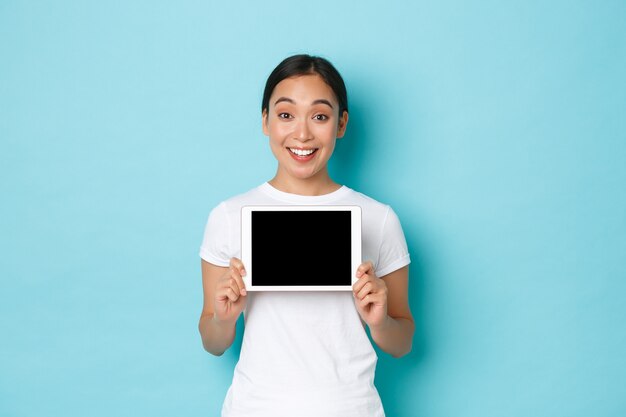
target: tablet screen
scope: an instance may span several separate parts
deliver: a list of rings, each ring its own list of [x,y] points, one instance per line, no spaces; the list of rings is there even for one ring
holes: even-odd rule
[[[251,234],[252,250],[251,256],[253,268],[252,285],[257,287],[274,286],[350,286],[352,281],[351,211],[347,210],[340,211],[252,211],[251,216]]]

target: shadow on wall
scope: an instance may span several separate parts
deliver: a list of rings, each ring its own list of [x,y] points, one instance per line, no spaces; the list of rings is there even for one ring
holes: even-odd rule
[[[394,358],[390,355],[376,348],[379,359],[376,372],[376,386],[381,396],[387,416],[404,417],[411,417],[416,415],[416,410],[409,407],[408,402],[414,403],[414,397],[419,394],[414,382],[422,380],[419,376],[420,366],[427,360],[429,344],[426,306],[428,274],[427,260],[419,254],[425,253],[417,238],[418,234],[414,226],[405,221],[403,225],[411,257],[409,288],[409,301],[415,324],[415,330],[412,351],[402,358]]]
[[[406,217],[416,212],[413,208],[403,213],[392,203],[401,220],[411,256],[409,294],[409,302],[415,321],[415,333],[412,352],[399,359],[393,357],[377,348],[379,359],[376,374],[376,385],[382,399],[387,415],[399,417],[413,416],[416,410],[408,408],[407,401],[416,395],[415,381],[420,379],[418,375],[420,365],[426,359],[428,348],[428,341],[425,305],[428,276],[427,260],[424,258],[426,243],[420,240],[420,225],[419,216]],[[371,122],[376,120],[375,115],[380,109],[367,105],[368,100],[356,98],[350,103],[350,118],[346,136],[338,141],[335,152],[329,163],[331,175],[336,181],[376,198],[378,194],[386,194],[386,190],[379,190],[380,182],[373,183],[371,176],[386,170],[380,167],[373,170],[368,168],[382,159],[387,163],[394,160],[388,156],[381,159],[377,152],[392,152],[378,143],[384,132],[384,127],[374,127]],[[398,196],[394,203],[399,203],[402,196]]]
[[[243,340],[244,324],[244,318],[242,313],[238,319],[236,327],[236,335],[232,345],[224,352],[223,357],[227,363],[223,366],[229,369],[234,370],[237,363],[239,359]],[[226,385],[229,387],[232,381],[232,376],[230,381],[228,381]]]
[[[373,143],[368,135],[367,128],[365,124],[365,115],[366,109],[359,106],[359,103],[350,103],[350,109],[348,126],[345,136],[337,141],[335,150],[329,162],[329,170],[333,179],[340,184],[344,184],[358,191],[362,191],[366,177],[363,173],[366,161],[371,153],[371,149],[368,149],[367,145]]]

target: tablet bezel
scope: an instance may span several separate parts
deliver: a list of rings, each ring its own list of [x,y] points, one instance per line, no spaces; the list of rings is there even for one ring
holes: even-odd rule
[[[246,274],[243,278],[246,290],[251,291],[343,291],[352,290],[352,285],[358,280],[355,275],[358,267],[361,263],[362,250],[361,235],[361,208],[357,206],[346,205],[338,206],[327,205],[323,206],[300,205],[296,206],[270,205],[264,205],[262,206],[244,206],[241,210],[241,259],[246,270]],[[251,214],[256,211],[349,211],[351,220],[351,269],[353,272],[351,279],[351,285],[287,286],[256,286],[252,285],[252,279],[254,272],[254,266],[252,263],[252,250],[251,243],[252,239],[251,220]]]

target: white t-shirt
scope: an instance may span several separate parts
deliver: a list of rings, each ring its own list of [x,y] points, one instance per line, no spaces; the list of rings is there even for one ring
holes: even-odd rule
[[[244,318],[245,327],[240,356],[222,410],[222,417],[340,416],[345,417],[382,417],[384,413],[380,398],[373,384],[377,357],[355,306],[352,291],[333,292],[249,292]],[[356,205],[362,208],[362,260],[371,260],[379,278],[407,265],[410,261],[406,243],[399,220],[391,208],[345,186],[329,194],[318,196],[304,196],[282,192],[265,183],[248,192],[220,203],[209,215],[200,252],[201,259],[218,266],[227,267],[231,257],[240,258],[240,215],[242,206],[249,205]],[[302,268],[315,267],[316,254],[303,254]]]

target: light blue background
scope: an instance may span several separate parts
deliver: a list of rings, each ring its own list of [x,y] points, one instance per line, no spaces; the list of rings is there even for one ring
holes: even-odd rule
[[[0,0],[0,416],[216,416],[231,379],[237,347],[218,359],[204,352],[196,329],[202,298],[198,251],[208,211],[220,201],[271,178],[276,166],[260,127],[260,102],[264,81],[274,65],[292,53],[308,52],[328,57],[344,75],[350,93],[351,119],[347,136],[340,143],[331,167],[337,180],[393,206],[401,218],[413,258],[410,296],[417,327],[413,353],[399,360],[381,353],[376,381],[390,417],[626,416],[626,3],[622,1],[352,1],[284,2],[22,1]]]

